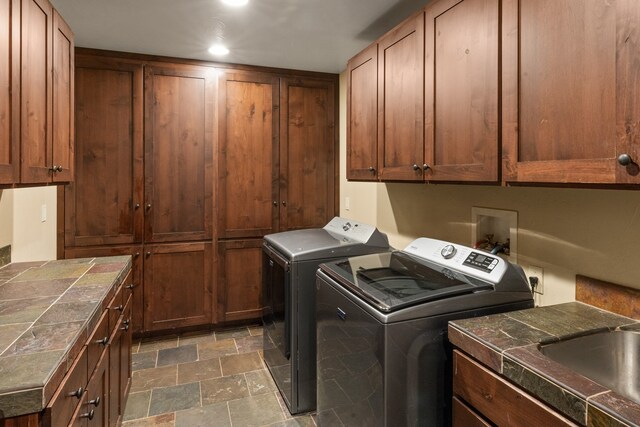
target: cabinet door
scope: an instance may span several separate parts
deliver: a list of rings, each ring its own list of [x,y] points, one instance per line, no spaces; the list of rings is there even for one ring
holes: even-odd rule
[[[76,162],[75,181],[65,187],[65,246],[81,246],[111,244],[128,244],[142,241],[144,215],[142,206],[143,200],[143,154],[142,133],[143,97],[143,78],[142,65],[101,57],[77,56],[75,73],[76,135]]]
[[[503,181],[510,182],[566,183],[640,183],[637,163],[622,167],[617,160],[618,155],[627,154],[636,162],[640,162],[640,92],[640,74],[636,71],[640,59],[640,34],[636,31],[640,24],[640,2],[632,0],[611,1],[605,0],[505,0],[503,4],[502,60],[503,76]]]
[[[65,248],[64,259],[75,258],[84,258],[109,256],[128,255],[132,255],[132,269],[131,274],[132,278],[131,287],[132,298],[131,319],[131,330],[135,333],[143,332],[143,280],[142,276],[143,272],[143,267],[142,246],[121,246],[119,247],[97,247]]]
[[[498,178],[499,126],[498,97],[499,0],[445,0],[436,3],[426,9],[425,36],[425,163],[429,168],[425,173],[425,180],[436,181],[496,182]]]
[[[219,274],[218,293],[219,321],[230,321],[250,319],[260,319],[262,312],[262,294],[261,290],[262,282],[261,272],[262,268],[262,239],[253,239],[251,240],[236,240],[219,242],[218,251]]]
[[[86,392],[87,396],[87,400],[84,406],[83,414],[89,414],[93,411],[91,419],[86,418],[88,427],[103,427],[108,425],[109,413],[109,352],[104,350],[95,369],[91,375]]]
[[[174,64],[146,66],[145,71],[145,197],[146,201],[145,240],[157,242],[210,239],[212,232],[213,182],[213,153],[214,95],[215,82],[213,69],[209,68]]]
[[[335,107],[336,91],[334,82],[308,79],[282,79],[281,83],[280,168],[281,199],[280,214],[280,230],[289,230],[324,226],[335,214],[335,186],[337,170],[336,164]]]
[[[424,155],[424,116],[423,100],[424,88],[424,13],[422,12],[407,20],[381,38],[378,43],[378,173],[380,180],[422,181],[422,166]]]
[[[260,237],[278,230],[278,154],[277,149],[278,137],[279,81],[277,77],[258,73],[227,72],[223,74],[219,81],[219,155],[219,202],[218,238],[243,237]]]
[[[52,37],[52,26],[53,8],[47,0],[22,0],[21,64],[21,183],[50,183],[53,172],[52,153]]]
[[[121,422],[121,407],[125,406],[121,399],[121,380],[120,373],[122,369],[126,369],[122,365],[121,354],[121,350],[123,343],[122,316],[116,326],[110,338],[108,348],[109,358],[108,378],[109,376],[108,413],[108,426],[112,427],[119,426]]]
[[[19,134],[20,112],[19,94],[20,76],[20,0],[0,0],[0,184],[11,184],[19,181]]]
[[[378,100],[377,94],[378,74],[378,45],[374,43],[349,61],[347,66],[348,72],[347,101],[347,179],[352,180],[373,181],[377,180],[377,142],[378,132],[377,128]]]
[[[52,127],[52,164],[56,169],[53,173],[52,178],[53,182],[68,182],[73,180],[74,162],[74,35],[70,28],[55,9],[53,15],[53,77],[52,112],[53,116]]]
[[[144,315],[145,330],[150,331],[197,325],[203,325],[212,323],[212,266],[213,256],[211,243],[185,243],[179,244],[152,245],[146,247],[144,266],[144,302],[145,306]]]

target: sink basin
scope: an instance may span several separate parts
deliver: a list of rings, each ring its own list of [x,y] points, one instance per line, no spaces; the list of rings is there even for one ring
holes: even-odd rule
[[[545,356],[633,401],[640,403],[640,331],[614,331],[612,332],[602,332],[558,342],[543,346],[539,349]]]

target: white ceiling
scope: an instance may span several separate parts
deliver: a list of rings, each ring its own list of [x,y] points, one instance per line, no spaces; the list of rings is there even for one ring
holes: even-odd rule
[[[242,8],[233,8],[222,4],[220,0],[52,0],[53,5],[62,15],[75,33],[76,46],[83,47],[222,62],[337,73],[345,69],[347,60],[374,40],[425,4],[429,0],[249,0],[249,4]],[[224,57],[214,57],[207,52],[209,46],[220,39],[232,52]]]

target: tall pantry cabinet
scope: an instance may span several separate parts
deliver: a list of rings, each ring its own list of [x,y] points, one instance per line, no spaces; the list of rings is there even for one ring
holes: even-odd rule
[[[236,69],[128,55],[81,50],[76,59],[77,156],[76,166],[77,182],[67,187],[64,194],[64,257],[80,257],[130,253],[134,258],[133,295],[133,332],[142,333],[261,318],[261,244],[263,235],[292,228],[323,226],[335,213],[335,76],[306,78],[246,67]]]

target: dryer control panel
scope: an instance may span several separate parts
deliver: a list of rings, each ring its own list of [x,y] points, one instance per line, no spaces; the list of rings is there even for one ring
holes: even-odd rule
[[[388,240],[385,234],[380,232],[375,226],[368,224],[356,222],[345,218],[338,217],[334,217],[331,221],[324,226],[323,229],[331,234],[335,237],[340,237],[340,240],[380,246],[388,246]]]
[[[488,282],[496,284],[501,280],[507,269],[507,262],[499,257],[491,254],[464,246],[429,238],[418,238],[409,244],[403,251],[407,253],[427,260],[439,265]]]

